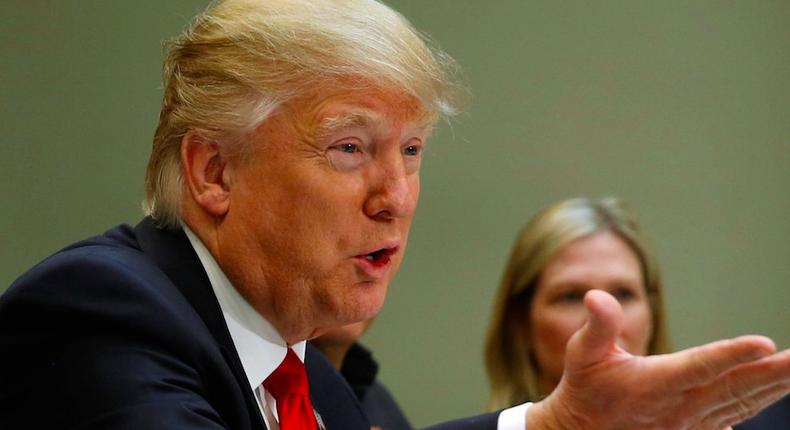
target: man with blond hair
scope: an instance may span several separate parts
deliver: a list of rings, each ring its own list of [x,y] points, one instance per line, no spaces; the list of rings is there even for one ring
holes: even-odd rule
[[[215,4],[169,45],[165,66],[165,93],[146,178],[146,218],[136,226],[121,226],[56,253],[20,277],[0,300],[0,428],[160,429],[368,429],[368,424],[351,392],[329,364],[304,343],[330,328],[373,318],[382,306],[388,285],[402,259],[418,197],[421,154],[434,123],[457,110],[459,87],[453,82],[452,60],[429,46],[400,14],[373,0],[229,0]],[[665,356],[633,357],[614,342],[622,326],[622,311],[612,296],[593,290],[585,298],[590,320],[568,343],[565,378],[549,397],[538,403],[445,424],[443,428],[615,429],[722,429],[751,415],[790,389],[790,352],[775,353],[771,340],[754,336],[723,341]]]

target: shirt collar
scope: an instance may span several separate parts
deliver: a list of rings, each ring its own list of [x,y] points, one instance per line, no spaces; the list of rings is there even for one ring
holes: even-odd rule
[[[206,247],[190,228],[183,224],[183,228],[203,267],[206,272],[221,309],[235,347],[238,353],[251,388],[255,389],[275,370],[283,360],[287,352],[287,344],[273,326],[256,311],[238,292],[224,273]],[[291,346],[300,360],[304,361],[306,342],[302,341]]]

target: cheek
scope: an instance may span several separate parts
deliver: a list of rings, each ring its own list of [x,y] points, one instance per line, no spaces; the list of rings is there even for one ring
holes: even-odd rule
[[[548,360],[561,365],[566,345],[571,336],[585,323],[587,313],[582,305],[569,308],[544,310],[533,314],[532,324],[533,330],[532,341],[539,360]]]
[[[313,260],[334,257],[338,251],[347,252],[353,250],[355,246],[359,246],[359,215],[363,193],[357,181],[343,181],[311,178],[300,182],[300,187],[283,193],[261,210],[265,217],[278,220],[278,228],[271,232],[287,251],[296,251],[289,257],[298,260]]]

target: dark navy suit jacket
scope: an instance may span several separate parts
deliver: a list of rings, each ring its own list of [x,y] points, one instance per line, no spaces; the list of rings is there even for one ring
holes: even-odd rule
[[[158,230],[149,218],[134,227],[119,226],[100,236],[77,243],[58,252],[22,275],[0,299],[0,429],[213,429],[266,429],[210,283],[183,231]],[[369,430],[369,425],[351,389],[320,353],[308,346],[305,359],[313,404],[328,430]],[[496,429],[496,413],[439,425],[435,429]]]

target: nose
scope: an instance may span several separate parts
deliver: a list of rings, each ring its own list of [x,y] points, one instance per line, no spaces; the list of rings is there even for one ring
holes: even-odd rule
[[[373,186],[364,206],[364,212],[371,218],[385,221],[411,217],[415,212],[419,191],[419,177],[417,172],[408,175],[402,161],[397,162],[389,162],[379,167],[376,173]]]

